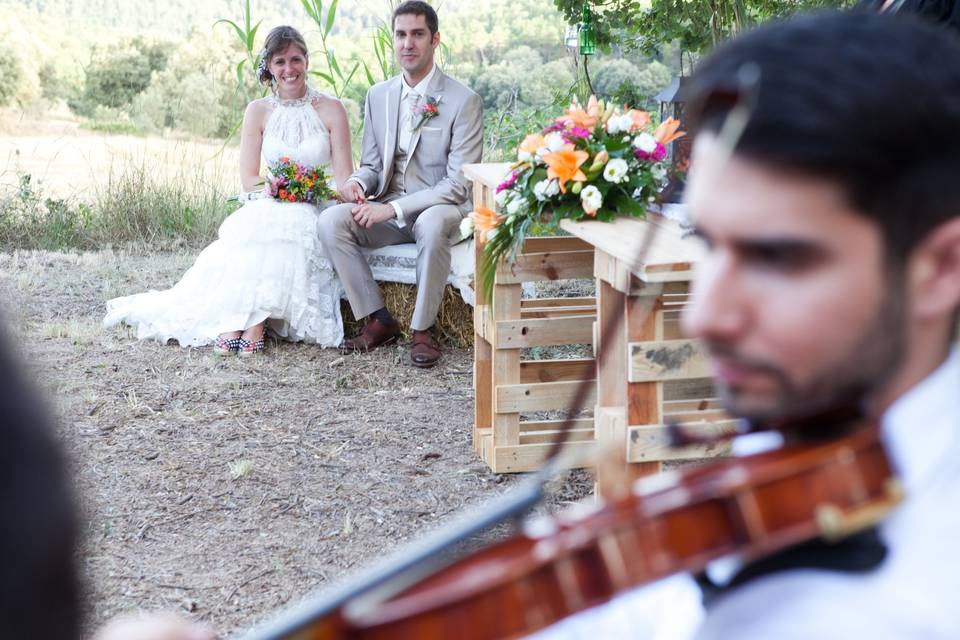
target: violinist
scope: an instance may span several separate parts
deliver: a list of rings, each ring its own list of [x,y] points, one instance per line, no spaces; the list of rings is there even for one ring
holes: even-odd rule
[[[960,358],[954,346],[960,301],[960,41],[954,33],[907,16],[826,13],[762,27],[723,46],[696,70],[688,106],[698,123],[687,201],[696,232],[708,249],[695,280],[693,302],[682,320],[687,333],[705,344],[722,400],[729,411],[757,423],[784,421],[853,402],[880,419],[882,438],[905,492],[905,501],[874,530],[839,545],[811,543],[746,566],[733,560],[709,564],[704,576],[706,614],[696,638],[960,638],[960,546]],[[557,637],[603,637],[604,621],[622,616],[631,599],[625,598],[577,617]],[[738,104],[749,109],[745,127],[734,140],[724,139],[724,125]],[[744,75],[755,80],[745,88]]]

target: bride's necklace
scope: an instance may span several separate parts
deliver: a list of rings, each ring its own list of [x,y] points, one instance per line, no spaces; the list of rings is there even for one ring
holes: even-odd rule
[[[305,85],[304,95],[296,98],[283,98],[276,92],[272,97],[276,104],[283,106],[301,106],[307,104],[312,99],[314,91],[312,89],[309,85]]]

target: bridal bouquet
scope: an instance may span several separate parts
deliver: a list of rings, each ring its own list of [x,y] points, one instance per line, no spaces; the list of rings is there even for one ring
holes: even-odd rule
[[[270,176],[267,181],[267,190],[274,199],[291,202],[302,202],[317,205],[335,198],[335,193],[328,183],[328,179],[322,166],[308,167],[292,161],[287,157],[281,157],[279,161],[270,165],[269,169]]]
[[[496,188],[497,213],[481,207],[472,214],[463,231],[468,234],[472,224],[479,242],[485,243],[478,271],[478,280],[485,299],[489,299],[498,262],[505,257],[511,263],[534,222],[558,222],[562,219],[580,220],[586,218],[609,221],[619,215],[642,217],[667,179],[666,145],[684,135],[677,120],[669,118],[655,128],[646,112],[605,104],[592,96],[585,108],[575,103],[542,132],[529,135],[520,144],[511,174]]]

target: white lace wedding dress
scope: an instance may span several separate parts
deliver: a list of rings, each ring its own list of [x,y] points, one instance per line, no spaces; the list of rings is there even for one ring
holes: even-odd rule
[[[153,339],[164,343],[173,338],[183,346],[208,345],[221,333],[248,328],[266,319],[271,332],[285,339],[332,346],[342,343],[343,327],[339,303],[343,288],[326,258],[319,239],[317,225],[322,208],[303,203],[289,203],[267,198],[252,200],[230,215],[219,228],[218,239],[202,251],[194,264],[172,288],[108,300],[104,326],[111,326],[122,322],[137,328],[138,339]],[[267,99],[275,105],[264,128],[262,155],[268,164],[285,157],[309,166],[330,165],[330,137],[312,104],[320,95],[310,88],[304,98],[296,100]]]

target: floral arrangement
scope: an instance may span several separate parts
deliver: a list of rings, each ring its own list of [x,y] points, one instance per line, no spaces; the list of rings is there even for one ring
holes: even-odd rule
[[[429,120],[439,114],[439,106],[442,100],[442,96],[432,97],[434,96],[426,96],[425,100],[417,104],[413,109],[413,114],[416,121],[411,129],[415,131],[425,124]]]
[[[655,128],[647,112],[602,103],[592,96],[585,108],[575,103],[540,133],[528,135],[519,146],[516,161],[508,178],[495,189],[499,214],[481,207],[466,220],[461,230],[465,236],[474,231],[479,242],[485,243],[478,271],[478,280],[484,299],[489,299],[498,262],[505,257],[512,262],[534,222],[558,222],[562,219],[580,220],[586,218],[609,221],[618,216],[643,217],[649,204],[655,201],[667,178],[666,145],[684,135],[677,120],[669,118]]]
[[[335,198],[336,194],[328,183],[328,179],[322,166],[308,167],[292,161],[287,157],[281,157],[279,161],[271,164],[268,170],[270,174],[266,184],[268,193],[275,199],[290,202],[302,202],[318,205]]]

